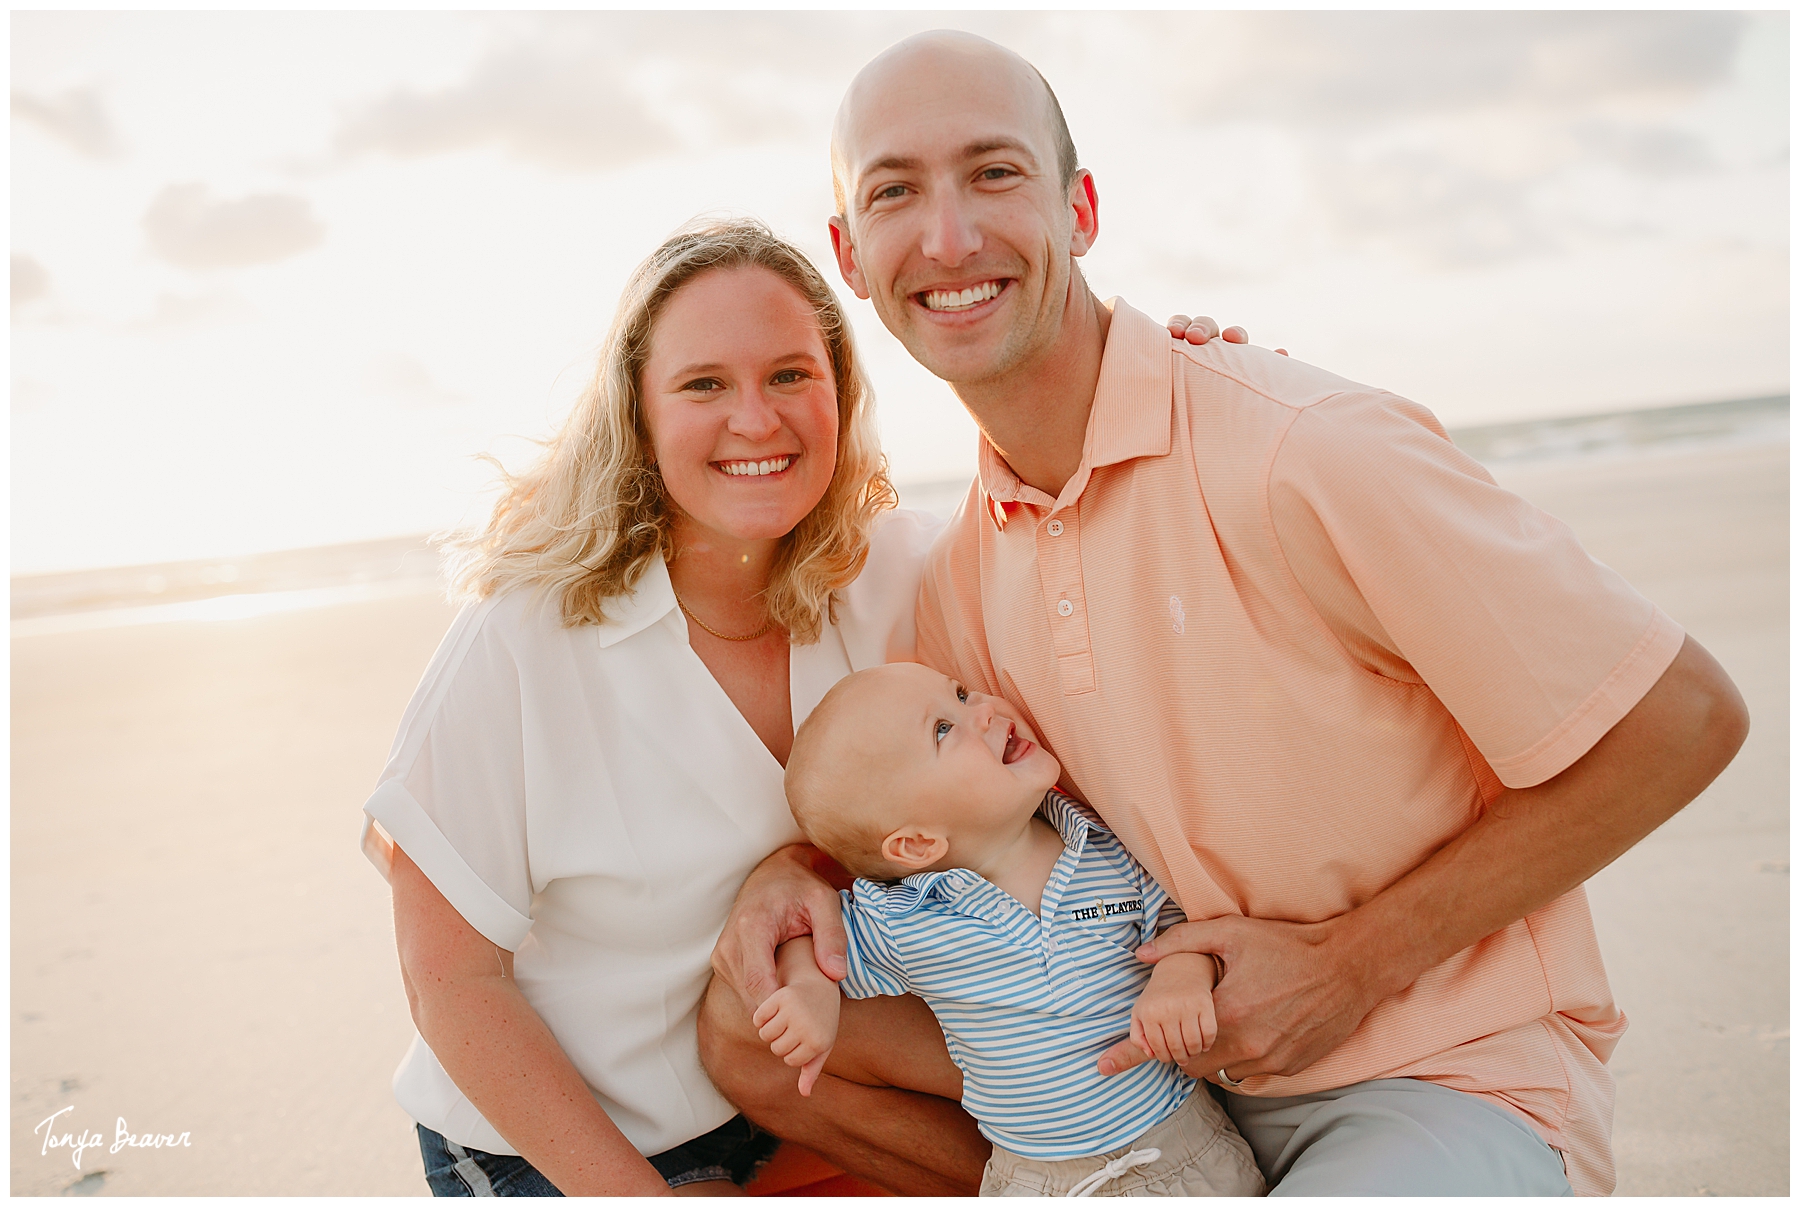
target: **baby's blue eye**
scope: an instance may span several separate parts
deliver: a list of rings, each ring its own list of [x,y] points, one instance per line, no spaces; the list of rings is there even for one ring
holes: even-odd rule
[[[938,721],[934,729],[934,740],[940,742],[947,736],[952,727],[952,723],[945,721]]]
[[[967,688],[959,684],[956,686],[956,692],[959,702],[967,703],[969,694]]]

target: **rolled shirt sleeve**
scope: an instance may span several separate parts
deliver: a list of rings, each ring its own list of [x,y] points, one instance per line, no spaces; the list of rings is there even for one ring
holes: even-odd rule
[[[392,858],[380,840],[382,834],[410,858],[469,924],[497,946],[516,951],[530,929],[532,890],[527,845],[522,717],[518,667],[494,628],[484,624],[492,604],[466,607],[441,643],[402,722],[386,768],[364,808],[367,819],[364,846],[379,867]]]
[[[1673,660],[1685,636],[1677,625],[1609,568],[1590,557],[1566,525],[1498,485],[1483,467],[1455,447],[1428,409],[1391,395],[1374,392],[1335,398],[1299,411],[1271,463],[1268,493],[1271,520],[1283,554],[1304,593],[1351,656],[1375,674],[1429,685],[1505,785],[1518,789],[1544,782],[1577,761],[1644,696]]]

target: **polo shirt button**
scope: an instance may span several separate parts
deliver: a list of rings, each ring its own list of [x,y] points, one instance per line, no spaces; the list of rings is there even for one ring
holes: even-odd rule
[[[1054,519],[1048,522],[1047,529],[1050,536],[1055,537],[1062,535],[1064,528],[1063,523],[1059,520]]]
[[[1074,609],[1074,605],[1066,598],[1059,601],[1057,608],[1059,615],[1066,617],[1070,616]]]

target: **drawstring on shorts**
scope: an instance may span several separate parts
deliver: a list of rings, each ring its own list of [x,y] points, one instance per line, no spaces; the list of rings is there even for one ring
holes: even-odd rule
[[[1160,1149],[1152,1147],[1140,1150],[1133,1150],[1107,1163],[1075,1185],[1064,1197],[1090,1197],[1097,1190],[1134,1168],[1155,1162],[1162,1155]]]

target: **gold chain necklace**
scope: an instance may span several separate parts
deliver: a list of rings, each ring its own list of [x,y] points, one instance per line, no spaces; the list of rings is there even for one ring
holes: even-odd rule
[[[760,629],[747,635],[735,636],[727,634],[713,628],[700,618],[681,599],[677,593],[675,597],[680,610],[708,633],[722,640],[737,642],[750,641],[763,636],[775,626],[773,618],[768,619]]]

